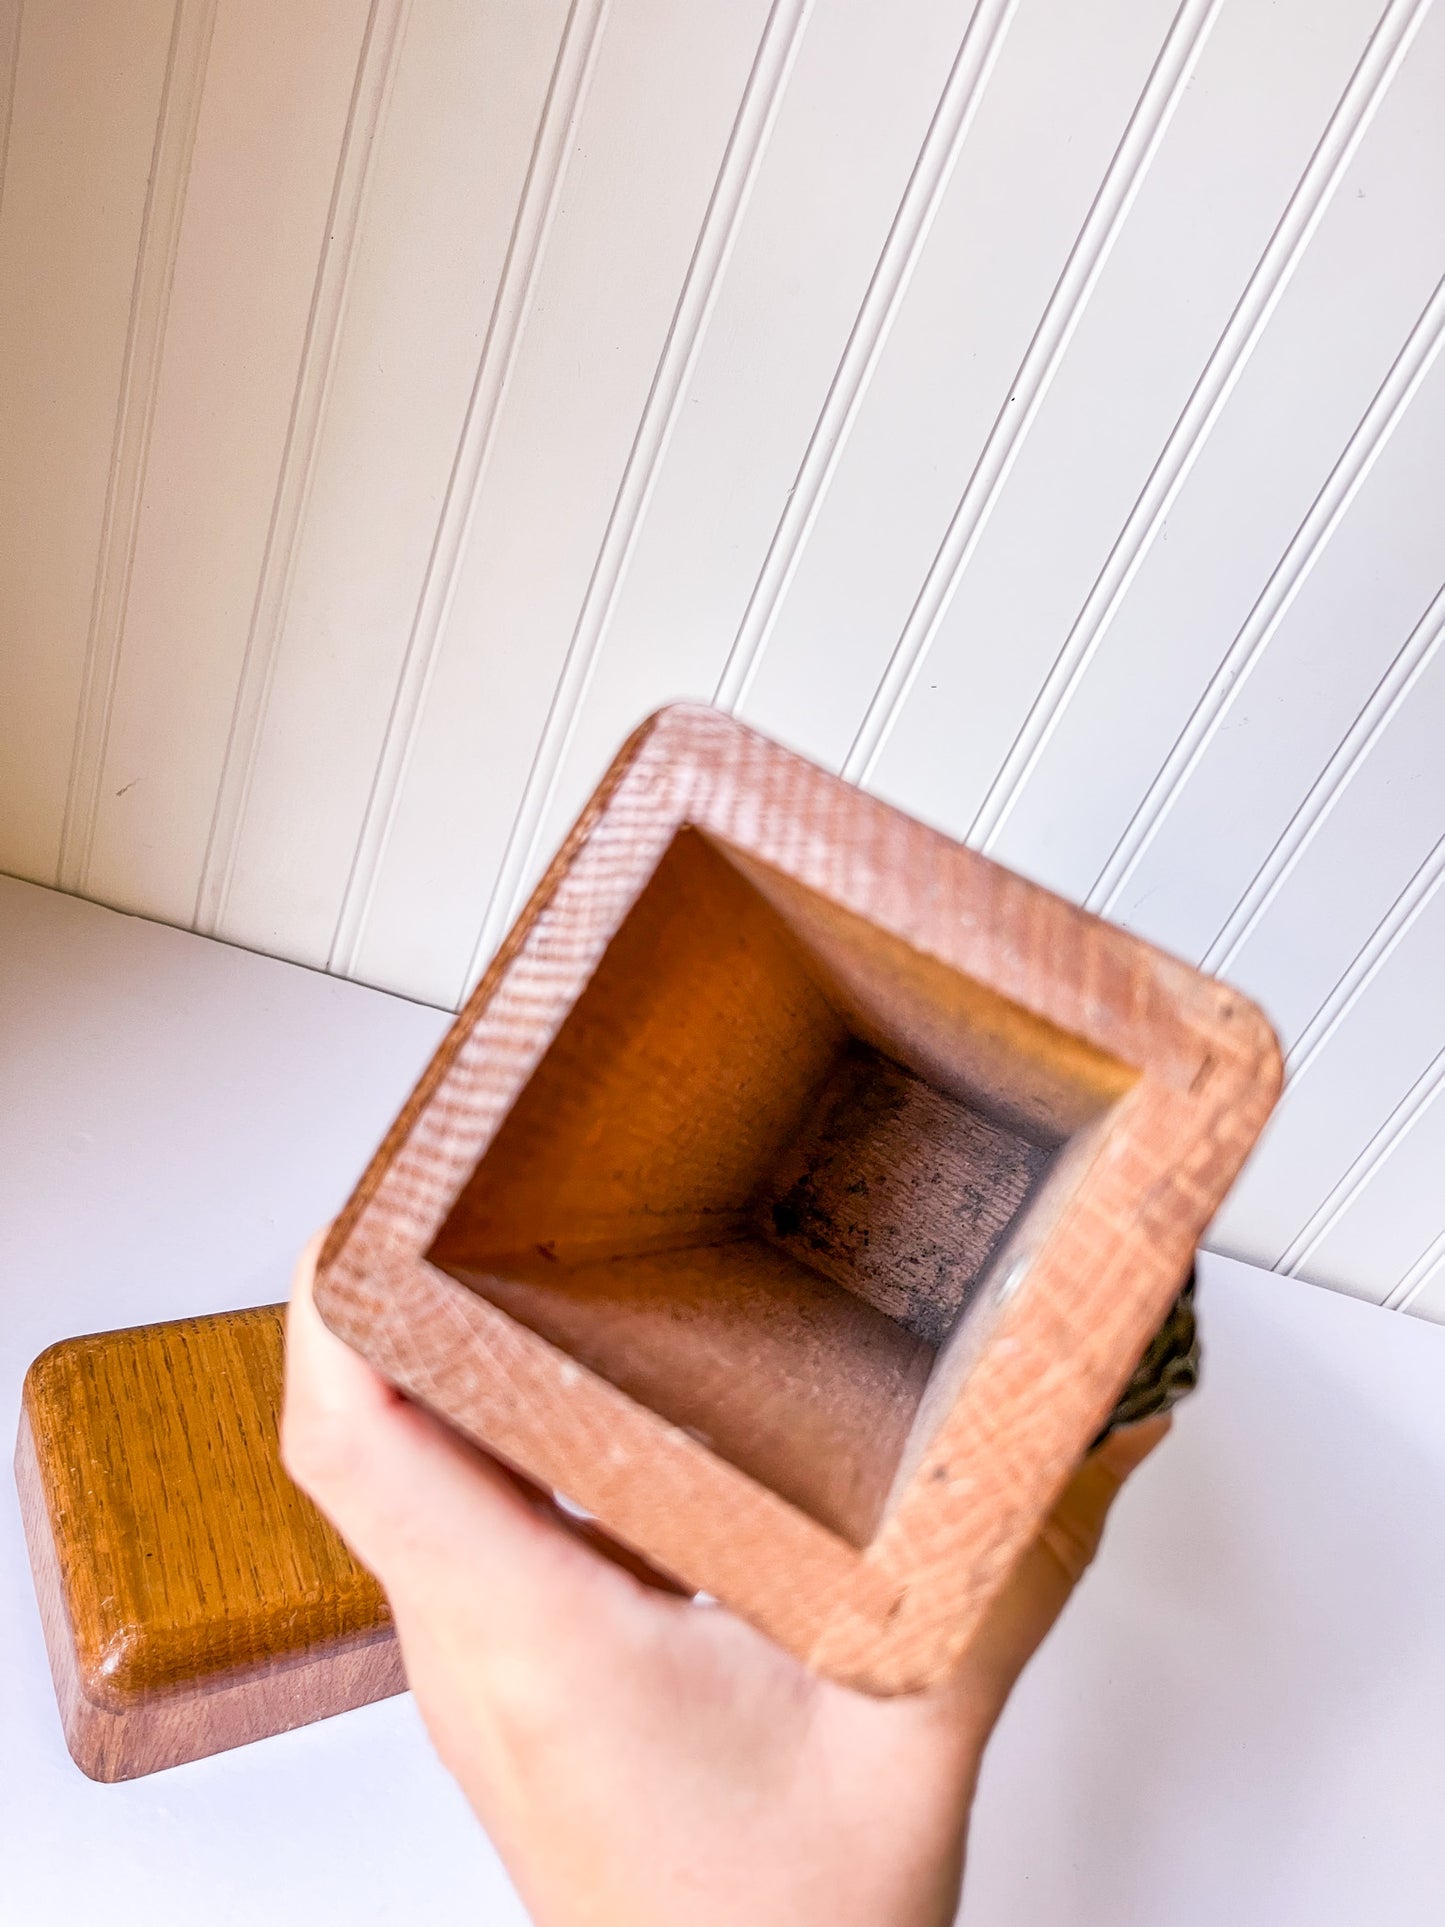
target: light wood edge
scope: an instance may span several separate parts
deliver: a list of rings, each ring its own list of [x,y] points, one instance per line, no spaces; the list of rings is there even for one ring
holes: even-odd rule
[[[1023,1289],[984,1346],[920,1473],[920,1485],[945,1455],[992,1465],[992,1476],[959,1479],[927,1494],[927,1526],[905,1498],[862,1559],[834,1539],[854,1565],[848,1591],[829,1591],[821,1617],[785,1600],[776,1614],[752,1572],[736,1608],[826,1673],[879,1692],[910,1690],[947,1674],[1163,1317],[1202,1232],[1274,1104],[1282,1077],[1279,1047],[1263,1015],[1238,993],[1056,897],[712,711],[679,704],[650,718],[623,747],[363,1178],[324,1250],[316,1297],[326,1321],[392,1377],[486,1443],[495,1372],[462,1384],[421,1331],[432,1313],[474,1323],[465,1292],[421,1262],[449,1206],[678,828],[687,823],[736,845],[1126,1062],[1150,1066],[1112,1116],[1099,1157],[1111,1164],[1108,1198],[1065,1211]],[[664,1556],[653,1516],[638,1537],[601,1505],[588,1506],[640,1550],[690,1580],[719,1549],[696,1540]],[[976,914],[942,932],[918,917],[921,872],[967,894]],[[910,1610],[911,1583],[967,1546],[974,1582]],[[1086,935],[1087,969],[1079,981],[1029,967],[1063,930]],[[839,841],[818,830],[841,811],[873,836],[871,864],[837,860]],[[490,1307],[485,1338],[496,1362],[521,1328]],[[790,1543],[823,1529],[767,1492]],[[1070,1370],[1051,1374],[1045,1399],[1033,1360],[1064,1342]],[[663,1423],[607,1385],[644,1436]],[[383,1301],[366,1278],[399,1280],[401,1260],[409,1288]],[[686,1458],[689,1481],[719,1463],[700,1448]],[[525,996],[508,1009],[513,968],[527,960]],[[1089,1265],[1089,1253],[1107,1235],[1114,1261]],[[541,1462],[518,1458],[519,1469],[556,1485]],[[531,1028],[535,1046],[519,1053],[514,1030]],[[770,786],[766,811],[754,808],[764,774]],[[554,1442],[529,1447],[556,1462]],[[446,1080],[450,1103],[431,1103]]]
[[[389,1626],[283,1662],[151,1692],[129,1706],[107,1697],[104,1684],[82,1679],[45,1481],[28,1408],[22,1403],[15,1458],[15,1478],[45,1644],[67,1747],[79,1768],[92,1780],[113,1784],[194,1760],[332,1716],[406,1690],[406,1679],[394,1630]]]
[[[404,1147],[410,1144],[420,1119],[466,1048],[480,1013],[488,1007],[575,859],[603,815],[614,792],[631,767],[638,750],[654,730],[658,716],[647,718],[624,742],[471,993],[467,997],[407,1099],[372,1156],[347,1201],[327,1231],[317,1263],[316,1276],[319,1295]]]
[[[466,1436],[603,1521],[607,1533],[692,1591],[707,1590],[793,1650],[807,1650],[845,1600],[860,1599],[876,1617],[892,1604],[854,1546],[496,1307],[425,1262],[389,1257],[370,1276],[364,1293],[344,1288],[328,1301],[327,1322],[400,1388],[446,1416]],[[779,1556],[771,1572],[737,1550],[730,1527],[743,1509],[762,1524]],[[560,1425],[557,1417],[570,1411],[581,1416]],[[699,1512],[712,1530],[697,1531]]]
[[[863,1669],[875,1690],[905,1691],[946,1677],[966,1649],[981,1619],[1109,1414],[1136,1363],[1165,1318],[1211,1211],[1169,1208],[1170,1191],[1161,1187],[1153,1201],[1130,1169],[1135,1147],[1116,1125],[1100,1148],[1089,1191],[1067,1205],[1021,1290],[983,1337],[958,1397],[920,1461],[911,1483],[866,1554],[902,1602],[883,1623],[852,1600],[826,1629],[810,1660],[830,1676],[857,1678]],[[958,1545],[969,1545],[972,1584],[944,1591],[912,1585],[912,1575],[945,1565]],[[1144,1087],[1123,1102],[1137,1127],[1147,1131],[1162,1105],[1157,1092]]]

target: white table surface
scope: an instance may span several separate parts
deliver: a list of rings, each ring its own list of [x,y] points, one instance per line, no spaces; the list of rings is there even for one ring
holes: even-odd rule
[[[1222,1260],[1204,1261],[1201,1297],[1209,1364],[1205,1386],[1118,1506],[1104,1557],[1020,1688],[991,1751],[975,1819],[964,1920],[967,1927],[1418,1927],[1445,1922],[1445,1330]],[[81,1332],[283,1297],[293,1250],[334,1210],[445,1024],[438,1012],[0,878],[0,1434],[12,1440],[23,1368],[51,1340]],[[12,1486],[0,1514],[0,1922],[46,1927],[102,1916],[110,1927],[520,1922],[525,1918],[493,1854],[437,1763],[407,1697],[124,1786],[93,1786],[69,1762],[55,1711]]]

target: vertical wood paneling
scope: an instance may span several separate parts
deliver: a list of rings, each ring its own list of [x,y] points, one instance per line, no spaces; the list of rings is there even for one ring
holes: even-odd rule
[[[483,948],[538,859],[559,838],[624,734],[647,709],[679,693],[709,698],[738,659],[734,645],[779,545],[795,539],[787,524],[802,496],[818,497],[822,468],[840,441],[924,242],[927,215],[959,150],[1005,22],[964,0],[902,16],[852,1],[815,10],[808,22],[736,230],[732,249],[643,514],[635,519],[632,552],[592,651],[595,663],[526,865],[496,897]]]
[[[1327,809],[1299,845],[1255,923],[1228,961],[1229,974],[1269,1004],[1277,1025],[1302,1055],[1313,1027],[1352,964],[1389,927],[1395,905],[1409,902],[1422,874],[1429,877],[1445,816],[1445,759],[1441,755],[1442,724],[1445,720],[1445,653],[1440,645],[1444,615],[1437,598],[1396,659],[1413,664],[1399,691],[1407,700],[1383,705],[1378,730],[1363,744],[1347,778],[1329,794]]]
[[[1445,366],[1436,359],[1445,334],[1445,293],[1441,288],[1263,588],[1234,648],[1210,683],[1167,767],[1171,806],[1128,884],[1108,906],[1160,943],[1199,957],[1227,915],[1240,875],[1252,872],[1373,690],[1420,608],[1440,586],[1442,567],[1436,499],[1445,488]]]
[[[1392,1309],[1404,1310],[1439,1322],[1445,1322],[1445,1231],[1442,1231],[1420,1255],[1385,1301]]]
[[[844,773],[861,781],[869,776],[896,714],[934,642],[1035,419],[1050,390],[1103,271],[1193,74],[1220,11],[1216,0],[1189,0],[1181,5],[1003,405],[976,464],[844,762]]]
[[[1234,381],[1261,338],[1280,284],[1303,256],[1317,208],[1338,186],[1337,164],[1397,69],[1392,61],[1419,9],[1391,8],[1392,27],[1362,62],[1359,50],[1374,22],[1375,0],[1353,0],[1322,10],[1302,0],[1279,6],[1224,10],[1027,443],[909,695],[875,763],[870,782],[920,811],[992,846],[1091,660],[1105,620],[1160,527],[1167,500],[1206,440]]]
[[[976,6],[902,196],[860,310],[781,513],[716,686],[716,700],[736,710],[742,706],[777,620],[778,613],[849,443],[859,410],[864,402],[986,93],[1017,10],[1013,0]]]
[[[1033,0],[1013,22],[918,259],[802,552],[772,615],[766,650],[754,656],[739,709],[745,719],[840,767],[935,555],[1066,261],[1169,29],[1173,10],[1169,3],[1110,5],[1102,18],[1051,0]],[[1006,199],[992,184],[1010,182]],[[826,655],[827,677],[814,667]]]
[[[656,487],[659,470],[684,405],[695,366],[763,156],[767,149],[808,18],[811,0],[774,0],[733,127],[667,336],[577,617],[484,919],[465,972],[464,985],[474,981],[504,935],[538,866],[538,846],[560,765],[575,732],[576,723],[637,537]]]
[[[367,11],[362,0],[219,0],[177,246],[100,770],[84,886],[94,896],[181,924],[192,920],[288,425],[320,250]]]
[[[1289,1084],[1260,1146],[1212,1230],[1211,1243],[1226,1251],[1260,1251],[1271,1265],[1279,1264],[1306,1226],[1346,1181],[1355,1161],[1409,1101],[1412,1088],[1445,1043],[1445,1006],[1439,992],[1445,977],[1445,891],[1437,879],[1391,945],[1356,976],[1331,1018],[1324,1048],[1306,1037],[1291,1055]]]
[[[1438,504],[1445,499],[1445,9],[1427,1],[927,0],[904,10],[827,0],[0,0],[0,866],[442,1004],[460,996],[626,727],[668,696],[705,696],[1241,984],[1269,1008],[1289,1045],[1286,1099],[1212,1238],[1226,1250],[1445,1321],[1445,580]]]
[[[246,785],[244,814],[235,826],[219,930],[231,939],[325,967],[331,955],[391,720],[403,694],[403,666],[417,670],[434,642],[462,515],[514,348],[538,234],[518,217],[519,202],[545,207],[561,150],[559,133],[534,150],[551,82],[550,122],[564,129],[597,24],[587,8],[576,10],[563,47],[564,1],[412,0],[383,124],[378,127],[364,219],[357,236],[304,517]]]
[[[606,7],[598,4],[574,4],[562,39],[489,328],[399,679],[327,960],[332,969],[355,971],[421,721],[477,504],[487,474],[551,227],[566,183],[569,142],[591,80]]]
[[[1125,601],[1099,638],[1085,681],[1075,690],[994,848],[1005,859],[1036,869],[1048,883],[1126,920],[1147,900],[1160,941],[1200,956],[1231,907],[1208,877],[1211,854],[1234,876],[1249,854],[1197,829],[1186,861],[1170,822],[1224,709],[1248,686],[1250,667],[1264,660],[1362,481],[1398,424],[1439,340],[1436,310],[1425,314],[1441,266],[1433,242],[1445,225],[1445,146],[1437,104],[1445,76],[1445,16],[1434,17],[1380,106],[1305,255],[1171,507],[1164,533],[1143,558]],[[1189,904],[1171,917],[1161,903],[1162,872],[1149,845],[1163,833],[1176,880],[1188,876]],[[1042,808],[1046,797],[1072,790],[1082,801],[1064,820]],[[1240,815],[1252,807],[1226,783],[1215,792]]]
[[[354,969],[365,979],[453,1002],[461,990],[475,948],[481,908],[488,900],[669,331],[767,17],[761,2],[681,10],[657,0],[612,0],[569,149],[569,163],[530,299],[530,308],[473,506],[430,679],[412,732],[406,774],[367,896],[369,917],[354,950]]]
[[[106,503],[137,250],[175,11],[173,0],[141,0],[122,10],[107,0],[31,0],[8,15],[14,70],[0,69],[10,106],[0,225],[0,747],[0,866],[38,881],[55,882],[85,662],[94,581]]]
[[[324,236],[298,376],[198,891],[195,928],[212,935],[223,925],[239,852],[240,833],[256,762],[292,586],[301,528],[315,476],[320,437],[347,302],[360,222],[404,37],[408,0],[371,0]]]
[[[974,821],[972,832],[985,848],[1001,850],[1008,821],[1072,703],[1140,567],[1163,532],[1169,512],[1211,438],[1239,379],[1248,369],[1341,186],[1360,143],[1389,92],[1428,10],[1429,0],[1390,0],[1198,379],[1123,526]],[[1212,210],[1205,203],[1197,210],[1206,220]],[[1272,137],[1261,144],[1268,151],[1278,144]]]
[[[157,121],[131,301],[61,841],[57,880],[63,889],[82,892],[89,886],[91,853],[101,809],[100,792],[129,599],[180,230],[216,12],[216,0],[177,0]]]
[[[1241,951],[1315,853],[1321,833],[1339,829],[1331,817],[1342,803],[1350,807],[1340,821],[1348,821],[1356,840],[1348,873],[1354,874],[1398,836],[1399,824],[1392,810],[1372,818],[1362,800],[1368,790],[1369,774],[1387,766],[1381,747],[1390,731],[1412,719],[1438,716],[1425,678],[1438,679],[1445,633],[1445,592],[1443,588],[1430,604],[1364,706],[1254,874],[1204,960],[1205,968],[1227,971],[1234,966]],[[1361,817],[1365,823],[1364,841],[1358,837]]]
[[[1281,1261],[1281,1269],[1381,1303],[1408,1274],[1440,1230],[1439,1192],[1445,1159],[1445,1051],[1445,1044],[1380,1131],[1368,1142],[1329,1199],[1304,1226]]]

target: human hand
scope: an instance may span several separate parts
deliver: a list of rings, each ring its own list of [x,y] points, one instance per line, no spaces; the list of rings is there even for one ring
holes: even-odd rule
[[[957,1912],[968,1818],[983,1748],[1009,1693],[1096,1551],[1109,1508],[1123,1481],[1169,1429],[1165,1417],[1114,1434],[1082,1464],[945,1687],[879,1700],[819,1678],[740,1620],[648,1584],[588,1546],[554,1507],[389,1384],[323,1325],[310,1297],[319,1238],[302,1254],[291,1303],[282,1448],[285,1465],[386,1589],[411,1687],[443,1762],[457,1778],[540,1927],[946,1927]]]

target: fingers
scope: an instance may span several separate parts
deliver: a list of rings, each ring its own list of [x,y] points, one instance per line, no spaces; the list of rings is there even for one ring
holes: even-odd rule
[[[1085,1459],[1054,1506],[1040,1532],[989,1609],[964,1655],[953,1689],[963,1718],[986,1738],[1026,1665],[1053,1627],[1078,1582],[1098,1551],[1110,1510],[1127,1477],[1154,1450],[1171,1427],[1168,1415],[1119,1430]]]
[[[1172,1420],[1168,1412],[1155,1417],[1124,1426],[1111,1433],[1089,1457],[1094,1464],[1104,1466],[1115,1481],[1117,1489],[1163,1440],[1171,1428]]]
[[[660,1577],[642,1572],[634,1579],[578,1540],[592,1529],[559,1521],[546,1496],[533,1492],[397,1390],[323,1325],[312,1298],[312,1280],[322,1241],[309,1244],[298,1266],[288,1320],[287,1384],[281,1448],[285,1465],[386,1589],[407,1647],[409,1626],[451,1620],[466,1629],[466,1642],[496,1656],[512,1675],[556,1681],[570,1659],[585,1667],[602,1642],[624,1648],[662,1629],[662,1614],[678,1612],[678,1603],[636,1582]],[[1111,1505],[1127,1477],[1169,1430],[1167,1416],[1113,1433],[1079,1468],[983,1622],[963,1663],[967,1698],[993,1718],[1097,1551]]]
[[[326,1328],[314,1306],[311,1289],[320,1239],[308,1246],[297,1268],[288,1319],[286,1396],[282,1429],[282,1456],[288,1472],[333,1522],[359,1559],[380,1578],[401,1624],[413,1603],[430,1617],[460,1604],[485,1642],[520,1655],[544,1642],[560,1621],[577,1615],[578,1593],[611,1581],[628,1586],[529,1500],[503,1470],[389,1385],[370,1365]]]
[[[360,1421],[372,1417],[383,1423],[390,1408],[400,1402],[400,1396],[365,1360],[325,1327],[312,1301],[315,1268],[326,1234],[318,1233],[303,1249],[294,1274],[287,1323],[287,1384],[281,1448],[292,1476],[309,1487],[311,1473],[324,1485],[342,1468],[323,1461],[323,1454],[336,1454]]]
[[[1153,1451],[1170,1429],[1170,1417],[1165,1415],[1118,1429],[1083,1462],[1050,1514],[1040,1534],[1040,1544],[1057,1561],[1070,1586],[1077,1583],[1097,1553],[1110,1508],[1129,1475]]]

